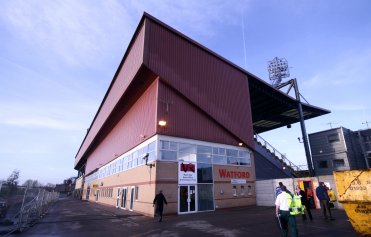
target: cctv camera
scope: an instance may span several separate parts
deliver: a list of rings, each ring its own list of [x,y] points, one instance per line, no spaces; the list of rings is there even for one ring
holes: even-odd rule
[[[149,155],[149,153],[146,153],[143,157],[142,159],[148,159]]]

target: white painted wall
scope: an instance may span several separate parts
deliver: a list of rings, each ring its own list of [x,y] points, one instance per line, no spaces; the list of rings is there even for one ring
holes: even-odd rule
[[[256,190],[257,206],[274,206],[275,200],[275,188],[279,186],[278,183],[281,182],[285,185],[290,192],[295,193],[295,188],[299,180],[313,180],[314,189],[318,187],[319,181],[330,183],[330,187],[334,190],[336,196],[338,196],[335,181],[333,175],[327,175],[325,176],[310,177],[300,178],[276,179],[255,181],[256,186]],[[334,202],[335,208],[343,209],[343,206],[338,202]],[[315,200],[319,203],[318,199]]]

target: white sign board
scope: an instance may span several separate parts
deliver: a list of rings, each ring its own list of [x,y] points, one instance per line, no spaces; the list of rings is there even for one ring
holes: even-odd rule
[[[246,184],[246,179],[231,179],[231,184]]]
[[[178,163],[178,184],[197,184],[197,163],[185,162],[184,161]]]

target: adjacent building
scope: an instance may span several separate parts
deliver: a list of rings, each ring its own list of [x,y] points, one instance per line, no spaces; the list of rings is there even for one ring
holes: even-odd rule
[[[259,133],[298,122],[297,101],[283,93],[241,68],[237,66],[151,16],[145,12],[112,81],[79,149],[75,158],[75,169],[79,171],[78,187],[82,192],[82,199],[102,203],[148,215],[154,215],[152,203],[155,194],[162,190],[169,204],[164,212],[182,214],[204,211],[212,211],[218,208],[252,205],[256,205],[255,184],[256,175],[254,155],[254,132]],[[311,105],[303,104],[305,120],[329,113],[329,111]]]
[[[355,131],[342,127],[340,127],[314,133],[308,135],[309,139],[314,167],[316,171],[316,175],[331,175],[333,171],[338,171],[360,169],[366,169],[370,167],[371,151],[371,129]]]

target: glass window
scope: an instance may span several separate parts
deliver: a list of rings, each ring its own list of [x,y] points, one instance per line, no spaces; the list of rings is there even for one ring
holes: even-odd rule
[[[318,161],[317,164],[318,164],[318,168],[323,169],[328,168],[328,164],[327,161]]]
[[[148,151],[154,151],[155,149],[155,144],[156,144],[154,140],[153,143],[152,141],[149,145],[148,143]]]
[[[177,143],[175,142],[170,142],[169,146],[171,147],[168,149],[172,150],[177,151]]]
[[[237,190],[236,186],[233,186],[232,189],[232,193],[235,198],[237,195]]]
[[[240,161],[240,165],[252,166],[251,165],[251,161],[250,157],[245,157],[247,158],[241,158]]]
[[[213,150],[213,154],[220,155],[226,155],[226,150],[227,149],[223,148],[214,147]]]
[[[169,150],[170,148],[170,143],[171,142],[167,141],[160,140],[160,149]]]
[[[338,133],[334,134],[328,135],[328,142],[330,142],[331,143],[340,141]]]
[[[197,163],[197,179],[198,183],[212,183],[213,181],[212,166],[211,164]]]
[[[132,159],[129,159],[127,167],[127,169],[129,169],[133,167],[133,163]]]
[[[248,157],[249,155],[248,151],[240,151],[242,150],[238,151],[239,157]]]
[[[197,162],[205,163],[210,164],[212,163],[211,156],[210,154],[197,154]]]
[[[196,145],[193,144],[179,143],[179,152],[186,153],[196,153]]]
[[[337,160],[333,160],[333,167],[337,167],[335,168],[340,167],[344,167],[345,165],[345,163],[343,159],[335,159]]]
[[[198,210],[201,211],[214,210],[214,206],[213,189],[213,185],[211,184],[199,184],[197,185],[198,193]]]
[[[208,146],[197,145],[197,153],[208,154],[212,154],[212,148]]]
[[[245,190],[244,186],[241,186],[241,190],[240,195],[243,196],[245,195]]]
[[[238,165],[239,163],[239,159],[236,157],[227,157],[227,160],[228,164]]]
[[[138,200],[139,194],[139,187],[137,186],[135,186],[135,200]]]
[[[174,151],[172,151],[160,150],[159,155],[159,159],[161,160],[172,161],[176,161],[177,159],[177,153]]]
[[[148,158],[148,162],[156,160],[155,159],[155,151],[150,151],[149,154]]]
[[[196,162],[196,154],[185,153],[181,153],[179,152],[178,156],[178,160],[180,160],[192,162]]]
[[[231,149],[227,149],[227,156],[232,156],[237,157],[238,155],[238,150]]]
[[[133,167],[136,167],[138,164],[138,151],[136,151],[132,153]]]
[[[213,156],[213,163],[216,164],[227,164],[227,158],[226,156],[214,155]]]

